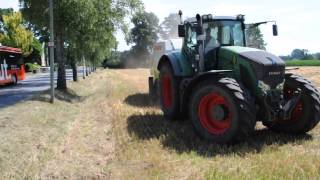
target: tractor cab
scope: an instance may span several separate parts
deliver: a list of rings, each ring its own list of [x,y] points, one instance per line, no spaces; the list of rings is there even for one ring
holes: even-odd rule
[[[221,46],[245,46],[245,28],[243,16],[241,15],[235,17],[231,16],[218,16],[214,17],[211,15],[204,15],[202,18],[202,26],[200,27],[198,21],[194,18],[186,19],[185,24],[180,26],[185,26],[185,30],[180,27],[180,37],[185,37],[187,44],[191,46],[196,44],[199,39],[204,41],[205,48],[207,51],[210,49]]]
[[[193,18],[187,19],[183,24],[179,25],[179,33],[180,37],[184,37],[184,41],[183,52],[190,55],[191,54],[197,55],[200,61],[199,68],[194,69],[198,72],[201,71],[201,72],[214,69],[217,69],[217,53],[220,47],[225,46],[239,46],[246,47],[245,34],[245,27],[243,15],[233,16],[217,16],[213,17],[210,13],[209,15],[203,15],[201,19]],[[197,67],[197,62],[192,62],[192,59],[189,60]]]
[[[238,47],[246,47],[246,38],[245,34],[246,30],[269,22],[276,22],[274,21],[268,21],[249,24],[244,24],[244,15],[230,16],[214,16],[210,14],[201,16],[197,13],[196,17],[187,19],[182,23],[182,12],[179,12],[181,23],[178,27],[179,37],[183,37],[184,39],[183,49],[182,50],[187,57],[192,57],[189,62],[193,65],[196,74],[210,70],[216,69],[220,68],[217,65],[218,52],[221,47],[235,46]],[[273,24],[273,35],[277,36],[278,34],[277,24]],[[197,61],[192,62],[193,59]]]

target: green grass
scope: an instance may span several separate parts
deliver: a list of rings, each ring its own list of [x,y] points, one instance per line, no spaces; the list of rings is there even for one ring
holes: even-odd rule
[[[26,66],[26,70],[29,72],[31,72],[35,70],[39,70],[41,67],[41,66],[35,63],[36,64],[30,63],[26,63],[25,66]]]
[[[320,66],[320,60],[288,60],[287,62],[286,60],[286,65],[289,66]]]

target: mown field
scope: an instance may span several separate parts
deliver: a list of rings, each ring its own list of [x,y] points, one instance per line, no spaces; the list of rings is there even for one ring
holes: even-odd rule
[[[289,66],[320,66],[320,60],[288,60],[287,62],[286,60],[286,65]]]
[[[190,122],[186,119],[185,121],[173,121],[165,120],[156,104],[150,101],[147,94],[147,78],[150,72],[146,69],[128,69],[126,70],[100,70],[84,81],[69,84],[70,89],[69,93],[57,93],[59,99],[55,105],[47,104],[47,95],[40,95],[15,106],[0,110],[0,135],[1,139],[0,150],[0,179],[166,179],[316,179],[320,178],[320,130],[319,126],[306,135],[295,136],[274,133],[264,128],[261,124],[257,125],[255,133],[244,142],[233,145],[218,145],[201,140],[194,132]],[[300,74],[308,76],[320,88],[320,83],[317,66],[293,71]]]

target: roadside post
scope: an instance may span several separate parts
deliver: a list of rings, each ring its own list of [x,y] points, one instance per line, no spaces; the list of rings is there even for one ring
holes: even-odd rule
[[[83,79],[85,79],[86,68],[86,64],[84,56],[82,57],[83,63]]]
[[[50,93],[51,97],[50,102],[53,103],[54,103],[54,41],[53,18],[53,0],[49,0],[49,6],[50,20],[49,24],[50,28],[50,43],[49,41],[48,46],[50,50],[50,88],[51,86]]]

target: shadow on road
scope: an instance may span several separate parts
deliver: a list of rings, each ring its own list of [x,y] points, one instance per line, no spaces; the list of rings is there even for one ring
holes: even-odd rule
[[[0,90],[3,89],[10,87],[11,87],[15,86],[11,84],[7,84],[3,85],[0,85]]]
[[[128,127],[127,128],[129,134],[137,137],[142,140],[147,140],[155,138],[160,140],[161,144],[165,147],[174,150],[179,153],[195,152],[201,156],[210,157],[217,155],[234,153],[240,155],[244,155],[249,152],[257,153],[262,151],[266,146],[275,145],[280,146],[285,144],[294,142],[299,143],[305,141],[312,140],[312,136],[305,134],[297,136],[289,135],[287,134],[275,133],[267,129],[257,130],[247,139],[241,143],[229,145],[221,145],[208,142],[202,139],[195,133],[191,122],[187,120],[183,121],[173,121],[165,120],[162,115],[156,114],[147,114],[143,115],[136,115],[130,116],[127,120]],[[135,94],[127,97],[125,101],[127,104],[139,107],[143,107],[154,106],[150,102],[149,97],[145,94]]]
[[[50,78],[49,73],[41,73],[36,75],[28,75],[26,80],[20,81],[16,86],[10,85],[6,85],[0,86],[0,109],[15,105],[20,102],[31,99],[36,99],[40,101],[49,102],[51,97],[44,95],[49,94],[47,90],[50,88]],[[74,102],[81,101],[83,97],[78,97],[75,93],[71,92],[59,92],[54,96],[60,100],[70,102]],[[66,80],[72,80],[72,70],[66,70]],[[81,70],[77,72],[80,78],[81,73]],[[56,84],[57,79],[56,74],[54,79]]]

